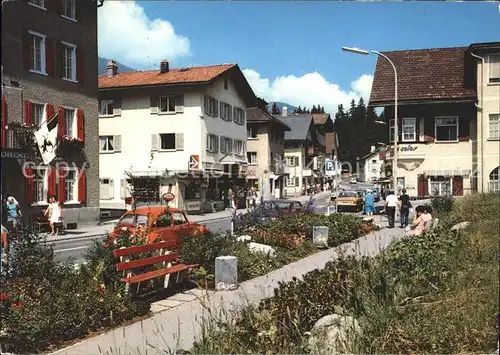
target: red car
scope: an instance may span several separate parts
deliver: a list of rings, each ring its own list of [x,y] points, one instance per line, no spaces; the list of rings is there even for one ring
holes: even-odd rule
[[[119,235],[123,232],[128,232],[133,234],[141,229],[149,226],[150,230],[147,236],[147,243],[153,243],[159,239],[166,241],[175,240],[177,245],[179,245],[181,236],[194,236],[210,232],[208,228],[200,224],[189,221],[184,212],[180,209],[161,206],[143,206],[127,212],[120,218],[111,235],[115,237]]]

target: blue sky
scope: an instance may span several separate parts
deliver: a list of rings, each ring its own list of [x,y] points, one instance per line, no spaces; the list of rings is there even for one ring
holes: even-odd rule
[[[100,55],[139,69],[152,68],[161,56],[169,58],[172,67],[226,63],[238,63],[245,72],[255,91],[271,99],[314,102],[312,97],[303,100],[304,92],[292,92],[292,87],[326,86],[316,94],[323,105],[332,107],[351,98],[368,95],[376,59],[374,56],[362,56],[341,52],[340,47],[345,45],[380,50],[391,50],[459,46],[465,46],[475,42],[500,41],[500,13],[498,3],[472,2],[328,2],[310,1],[296,2],[244,1],[220,2],[188,2],[178,1],[124,2],[128,9],[118,7],[119,1],[111,1],[100,12]],[[117,49],[108,41],[122,32],[126,31],[127,40],[121,41],[122,49]],[[144,26],[142,31],[131,32],[134,27]],[[103,22],[112,15],[114,20]],[[132,16],[132,20],[127,20],[126,16]],[[139,38],[134,40],[136,32]],[[327,86],[328,95],[324,94]]]

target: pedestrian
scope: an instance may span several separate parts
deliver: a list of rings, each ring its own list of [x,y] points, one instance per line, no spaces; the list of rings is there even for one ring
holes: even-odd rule
[[[367,194],[364,196],[365,212],[368,216],[372,216],[376,211],[374,204],[374,198],[371,190],[367,190]]]
[[[22,212],[17,201],[13,196],[9,195],[7,198],[6,211],[7,209],[7,227],[10,232],[14,234],[14,238],[18,239],[19,236],[18,233],[19,220],[22,216]]]
[[[432,214],[432,208],[428,205],[426,205],[422,207],[424,207],[424,211],[422,217],[425,223],[425,231],[429,231],[431,229],[432,221],[433,218],[431,212]]]
[[[2,258],[1,263],[3,264],[7,264],[8,262],[9,242],[9,233],[7,228],[2,225],[1,226],[1,242]]]
[[[395,220],[395,215],[396,209],[398,205],[398,199],[394,193],[395,192],[391,190],[386,197],[385,202],[386,200],[385,208],[389,223],[389,228],[394,228]]]
[[[402,193],[399,198],[400,212],[400,223],[401,223],[400,227],[405,229],[408,225],[409,212],[412,207],[411,201],[406,189],[402,189]]]
[[[416,215],[412,224],[409,231],[407,232],[407,236],[418,236],[422,235],[425,231],[426,219],[424,216],[424,212],[425,210],[423,206],[417,206],[416,211]]]
[[[50,236],[57,236],[58,234],[58,224],[61,222],[62,218],[62,211],[61,207],[59,203],[56,199],[55,196],[51,196],[49,200],[49,205],[47,209],[43,215],[48,216],[51,229],[51,233]]]

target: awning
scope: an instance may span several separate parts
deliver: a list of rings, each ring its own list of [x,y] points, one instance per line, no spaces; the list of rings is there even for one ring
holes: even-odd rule
[[[246,159],[242,158],[241,159],[233,156],[233,155],[228,154],[219,160],[220,165],[221,164],[226,165],[247,165],[248,163]]]
[[[424,171],[425,175],[430,176],[448,176],[446,177],[458,176],[469,177],[471,174],[471,170],[463,170],[458,169],[454,170],[434,170]]]

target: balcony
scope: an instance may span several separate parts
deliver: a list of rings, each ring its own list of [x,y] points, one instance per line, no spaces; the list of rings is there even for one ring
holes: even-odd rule
[[[13,126],[15,127],[6,127],[4,136],[5,140],[2,144],[2,152],[1,156],[5,158],[16,158],[18,159],[31,157],[36,154],[37,148],[34,139],[33,133],[31,130],[21,127]]]

